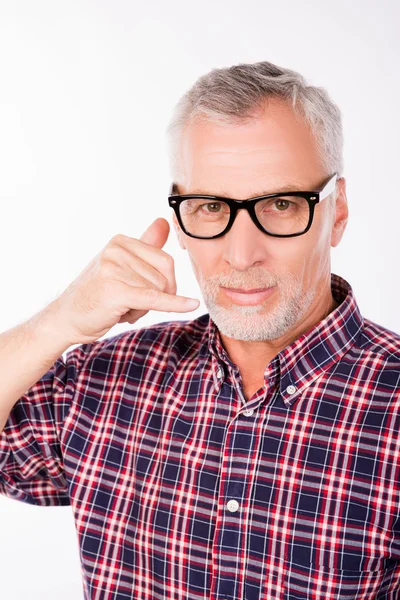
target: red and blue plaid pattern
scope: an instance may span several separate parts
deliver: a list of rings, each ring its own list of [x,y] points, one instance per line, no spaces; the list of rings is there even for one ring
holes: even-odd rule
[[[16,500],[42,506],[71,505],[74,516],[81,557],[84,590],[86,600],[190,600],[400,599],[400,336],[362,317],[349,283],[332,274],[332,293],[340,304],[330,315],[278,354],[264,369],[264,386],[248,401],[244,400],[239,370],[226,354],[215,326],[207,313],[194,320],[161,323],[76,347],[63,357],[15,404],[0,439],[0,492]]]

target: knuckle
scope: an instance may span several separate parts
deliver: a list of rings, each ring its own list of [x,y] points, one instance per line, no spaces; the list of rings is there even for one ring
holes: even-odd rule
[[[158,290],[154,288],[146,288],[144,293],[145,293],[146,298],[151,301],[154,301],[158,299],[159,297],[159,290]]]
[[[166,277],[161,274],[160,274],[157,279],[157,282],[162,291],[165,291],[168,285],[168,281]]]
[[[102,253],[103,262],[105,260],[111,260],[115,257],[117,249],[116,247],[112,245],[109,245],[105,247]]]
[[[168,254],[165,253],[163,256],[164,265],[165,267],[168,271],[173,270],[174,266],[174,260],[172,256]]]
[[[119,233],[120,234],[116,234],[111,238],[110,242],[117,245],[122,244],[125,238],[125,236],[124,235]]]
[[[101,275],[107,278],[111,277],[114,273],[114,266],[113,264],[110,260],[104,259],[101,262],[100,269]]]

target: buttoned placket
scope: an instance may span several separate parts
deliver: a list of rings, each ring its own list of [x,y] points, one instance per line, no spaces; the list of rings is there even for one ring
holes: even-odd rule
[[[259,407],[266,402],[270,403],[275,396],[278,369],[276,364],[266,372],[265,393],[254,399],[249,403],[244,397],[238,376],[239,370],[232,369],[230,365],[217,363],[216,370],[217,389],[224,399],[229,394],[237,397],[243,404],[227,426],[219,491],[218,512],[214,539],[216,562],[213,569],[215,576],[213,581],[210,599],[215,600],[222,600],[226,598],[239,598],[246,600],[246,581],[244,576],[242,590],[238,592],[238,582],[228,575],[244,570],[245,562],[241,557],[246,552],[248,532],[242,525],[251,521],[251,515],[246,515],[246,507],[250,502],[248,496],[250,488],[251,470],[249,469],[246,477],[241,481],[234,475],[237,471],[237,466],[244,461],[244,453],[246,449],[251,463],[250,457],[255,454],[255,445],[259,443],[256,435],[248,435],[248,429],[257,417]],[[237,557],[232,557],[232,548],[238,548]],[[228,371],[230,376],[228,381],[225,377]]]

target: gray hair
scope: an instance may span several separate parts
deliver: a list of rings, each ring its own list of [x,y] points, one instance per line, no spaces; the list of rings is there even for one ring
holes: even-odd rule
[[[260,110],[268,97],[277,97],[290,101],[295,112],[309,124],[316,141],[317,151],[328,176],[336,172],[341,178],[343,169],[343,138],[341,114],[337,105],[332,101],[324,88],[308,85],[304,77],[298,72],[280,67],[270,62],[264,61],[250,64],[240,64],[225,68],[214,69],[199,78],[194,84],[180,99],[174,109],[166,131],[170,170],[174,182],[180,178],[181,164],[181,140],[183,131],[187,123],[194,117],[216,123],[233,125],[257,118],[257,111]]]

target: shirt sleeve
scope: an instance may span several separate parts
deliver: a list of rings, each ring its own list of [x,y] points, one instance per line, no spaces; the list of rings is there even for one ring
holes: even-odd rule
[[[68,489],[63,466],[63,459],[60,444],[60,437],[64,421],[68,413],[75,391],[80,368],[92,344],[84,344],[75,348],[64,356],[59,357],[46,374],[35,384],[14,404],[4,428],[0,435],[0,493],[10,498],[30,504],[44,506],[61,506],[70,504]]]

